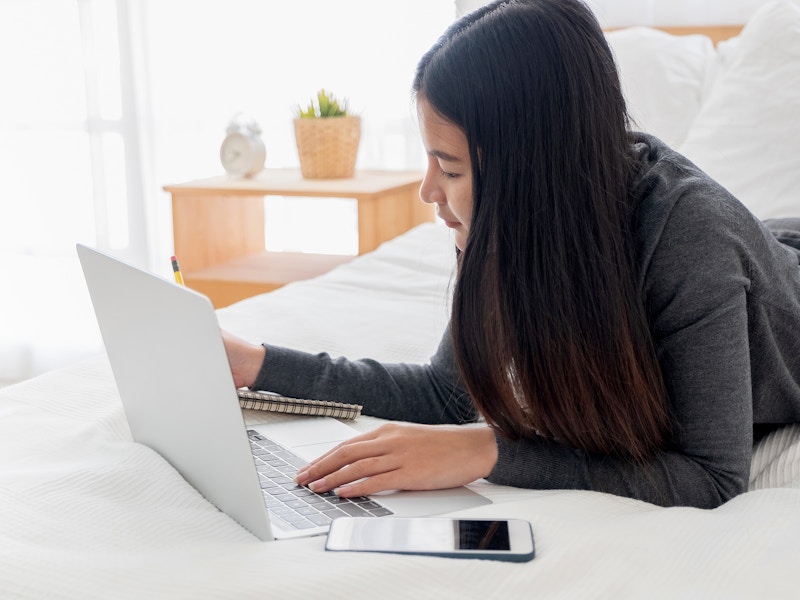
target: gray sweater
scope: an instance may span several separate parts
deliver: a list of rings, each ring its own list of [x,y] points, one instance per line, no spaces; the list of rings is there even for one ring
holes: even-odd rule
[[[667,386],[675,432],[669,450],[656,454],[645,466],[615,457],[591,454],[543,437],[512,442],[497,435],[499,458],[488,479],[496,483],[536,489],[587,489],[636,498],[661,505],[716,506],[747,489],[755,431],[800,420],[800,219],[762,223],[724,189],[681,156],[650,136],[633,134],[632,150],[642,169],[633,189],[637,202],[638,228],[636,234],[639,288],[648,312],[660,363]],[[479,418],[456,367],[449,329],[428,364],[383,364],[369,359],[351,360],[269,346],[255,387],[293,396],[362,403],[365,413],[389,419],[429,423],[465,423]]]

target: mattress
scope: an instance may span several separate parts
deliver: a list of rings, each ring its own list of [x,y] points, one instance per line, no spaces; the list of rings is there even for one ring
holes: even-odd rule
[[[471,560],[325,551],[323,536],[263,543],[204,499],[157,453],[131,440],[107,358],[102,355],[0,390],[0,598],[317,598],[496,598],[800,598],[795,570],[800,562],[800,426],[784,426],[754,447],[750,490],[714,510],[657,507],[644,502],[588,491],[534,491],[476,482],[470,486],[493,500],[493,504],[455,513],[461,516],[526,519],[533,525],[537,554],[532,562],[519,564]],[[428,223],[317,279],[296,283],[217,311],[221,326],[247,339],[356,358],[367,356],[385,361],[423,362],[434,352],[447,319],[454,263],[453,244],[446,229]],[[243,410],[248,423],[295,417]],[[362,415],[353,425],[363,432],[382,421]]]

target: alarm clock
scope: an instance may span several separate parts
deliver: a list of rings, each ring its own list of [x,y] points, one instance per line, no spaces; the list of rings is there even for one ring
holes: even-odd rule
[[[236,176],[250,177],[261,171],[264,167],[266,156],[266,151],[264,143],[261,137],[261,128],[253,121],[244,122],[234,121],[227,128],[225,137],[220,148],[220,160],[227,173]]]

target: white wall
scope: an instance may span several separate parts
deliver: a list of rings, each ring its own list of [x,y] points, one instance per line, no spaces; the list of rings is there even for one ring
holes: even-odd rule
[[[648,25],[663,26],[743,24],[761,6],[773,0],[586,0],[597,15],[602,27],[620,27],[634,25]],[[456,0],[458,14],[461,15],[487,3],[483,0]]]

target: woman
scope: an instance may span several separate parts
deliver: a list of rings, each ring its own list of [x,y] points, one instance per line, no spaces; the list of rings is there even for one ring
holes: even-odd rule
[[[226,334],[226,344],[236,384],[295,396],[359,402],[367,414],[421,424],[390,424],[342,444],[298,473],[298,482],[314,490],[354,497],[389,489],[428,489],[458,486],[479,478],[519,487],[591,489],[636,498],[662,505],[716,506],[747,489],[754,433],[800,419],[800,220],[770,224],[772,231],[691,163],[651,136],[628,132],[625,106],[612,56],[594,16],[580,0],[509,0],[488,5],[455,23],[420,62],[413,85],[429,165],[419,194],[454,231],[459,260],[450,327],[428,365],[381,364],[371,360],[349,361],[268,346],[255,346]],[[483,417],[482,427],[458,426]]]

